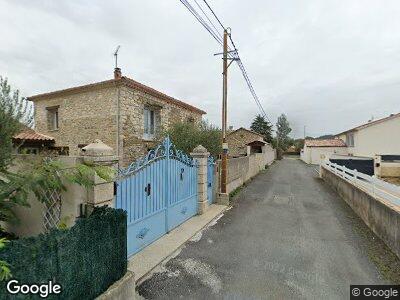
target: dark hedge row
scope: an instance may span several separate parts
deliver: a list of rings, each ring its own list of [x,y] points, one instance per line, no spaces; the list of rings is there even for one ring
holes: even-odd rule
[[[111,208],[101,207],[96,209],[88,218],[79,219],[73,227],[67,230],[54,230],[47,234],[43,234],[36,237],[27,238],[11,241],[0,253],[0,260],[4,260],[11,265],[12,279],[16,279],[21,283],[47,283],[50,279],[62,286],[62,292],[59,296],[52,295],[47,299],[92,299],[102,293],[114,282],[118,280],[126,273],[127,265],[127,246],[126,242],[127,230],[126,213],[122,210],[116,210]],[[6,291],[6,282],[0,282],[0,299],[39,299],[39,296],[21,296],[9,295]]]

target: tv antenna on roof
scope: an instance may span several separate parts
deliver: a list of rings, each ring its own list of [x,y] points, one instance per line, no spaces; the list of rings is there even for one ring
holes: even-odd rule
[[[118,45],[114,53],[115,59],[115,68],[118,68],[118,52],[121,46],[119,45]]]

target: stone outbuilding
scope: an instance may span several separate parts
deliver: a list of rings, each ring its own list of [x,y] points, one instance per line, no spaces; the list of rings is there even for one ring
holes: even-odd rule
[[[254,153],[261,152],[261,147],[267,145],[272,149],[269,144],[264,141],[264,136],[256,132],[249,130],[242,127],[238,129],[230,132],[227,136],[227,141],[229,148],[229,157],[236,157],[245,156],[249,154],[249,150]]]
[[[171,124],[181,121],[200,123],[204,111],[174,98],[122,75],[120,69],[116,68],[114,72],[114,79],[89,84],[37,95],[29,97],[28,100],[33,101],[35,108],[35,129],[46,135],[54,137],[55,143],[54,148],[62,149],[70,155],[75,156],[80,154],[82,148],[94,140],[99,139],[114,149],[120,160],[121,166],[126,166],[143,155],[158,143],[162,131],[168,129]]]
[[[12,140],[15,154],[41,154],[44,152],[48,153],[52,151],[55,141],[53,137],[39,133],[28,127],[24,126],[20,132],[13,136]]]

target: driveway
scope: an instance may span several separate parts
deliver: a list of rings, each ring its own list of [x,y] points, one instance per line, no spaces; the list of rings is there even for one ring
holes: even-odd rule
[[[147,299],[305,299],[349,299],[349,284],[384,284],[385,282],[364,248],[366,238],[357,228],[363,225],[346,204],[322,181],[316,177],[315,166],[311,167],[296,159],[285,159],[275,163],[266,171],[257,176],[233,201],[233,207],[214,225],[205,230],[191,241],[173,258],[159,270],[139,285],[138,292]]]

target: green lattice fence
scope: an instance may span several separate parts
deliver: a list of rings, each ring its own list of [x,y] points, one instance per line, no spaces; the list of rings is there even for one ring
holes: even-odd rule
[[[43,234],[36,237],[27,238],[11,241],[0,253],[0,260],[5,260],[10,264],[13,277],[21,283],[46,283],[51,280],[61,285],[63,290],[59,296],[52,295],[47,299],[92,299],[102,293],[114,282],[118,280],[126,273],[127,265],[126,233],[127,229],[126,213],[122,210],[117,210],[110,208],[98,208],[87,218],[80,219],[73,227],[67,230],[52,230],[47,234]],[[0,299],[26,299],[30,297],[21,295],[17,297],[6,292],[6,282],[0,282]],[[39,296],[31,296],[30,299],[39,299]]]

